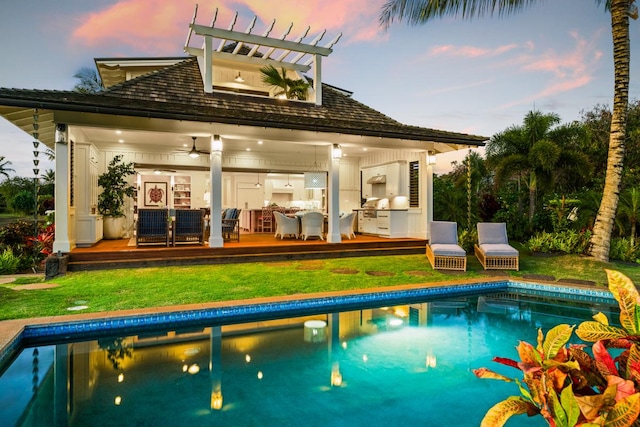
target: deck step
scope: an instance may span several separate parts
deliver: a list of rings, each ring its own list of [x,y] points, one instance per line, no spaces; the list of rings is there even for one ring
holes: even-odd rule
[[[68,265],[68,271],[90,271],[123,268],[131,268],[217,264],[287,261],[334,258],[372,256],[424,254],[426,241],[415,239],[408,241],[399,241],[364,243],[359,245],[353,244],[346,245],[336,244],[307,245],[303,246],[281,246],[229,248],[166,248],[143,250],[131,250],[111,252],[71,253]]]

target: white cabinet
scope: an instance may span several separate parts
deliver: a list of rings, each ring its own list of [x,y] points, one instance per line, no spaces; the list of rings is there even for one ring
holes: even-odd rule
[[[377,210],[377,234],[382,237],[397,238],[402,238],[407,237],[408,232],[407,221],[407,210]]]
[[[369,218],[364,216],[364,211],[360,210],[358,212],[358,232],[365,234],[377,234],[378,230],[377,225],[377,218]]]
[[[408,189],[406,188],[405,167],[404,163],[397,162],[386,165],[386,196],[391,197],[401,195],[408,196]]]

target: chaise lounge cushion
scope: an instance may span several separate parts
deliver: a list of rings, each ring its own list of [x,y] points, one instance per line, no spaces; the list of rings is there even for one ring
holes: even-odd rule
[[[455,222],[441,221],[433,221],[431,224],[431,230],[430,243],[432,247],[436,244],[457,244],[457,225]]]
[[[511,246],[507,244],[483,244],[479,247],[485,255],[491,257],[517,257],[519,254],[517,250]]]
[[[506,223],[480,223],[477,228],[478,234],[478,242],[481,247],[487,244],[504,244],[508,245],[508,241],[506,227]]]
[[[441,243],[431,244],[430,247],[435,256],[458,256],[462,257],[466,256],[466,252],[462,248],[456,244]]]

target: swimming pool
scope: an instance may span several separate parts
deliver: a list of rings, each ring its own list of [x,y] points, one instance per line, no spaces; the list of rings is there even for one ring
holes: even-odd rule
[[[594,311],[615,312],[618,306],[607,292],[590,289],[574,289],[516,282],[496,282],[481,284],[297,301],[254,306],[224,307],[220,309],[47,326],[25,330],[19,345],[25,347],[0,377],[0,425],[156,425],[349,425],[377,425],[405,423],[433,426],[476,426],[489,407],[517,391],[513,385],[475,378],[470,369],[485,366],[500,370],[490,359],[495,355],[515,357],[514,347],[521,338],[534,343],[538,326],[547,329],[561,322],[578,323],[591,317]],[[540,425],[540,418],[516,417],[508,425]],[[104,334],[105,330],[118,330],[117,335]],[[505,374],[516,377],[518,372],[506,370]]]

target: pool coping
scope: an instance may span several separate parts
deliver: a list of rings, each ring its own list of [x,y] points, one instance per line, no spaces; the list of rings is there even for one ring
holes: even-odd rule
[[[373,304],[378,301],[398,301],[417,300],[424,297],[438,297],[459,296],[492,291],[523,289],[529,292],[557,292],[570,295],[574,298],[604,298],[614,301],[608,289],[554,282],[534,281],[516,278],[496,277],[382,287],[354,290],[300,294],[262,298],[125,310],[65,315],[0,321],[0,367],[25,339],[43,340],[49,337],[78,337],[106,329],[129,333],[142,327],[153,327],[161,324],[176,328],[198,322],[233,322],[238,323],[252,321],[262,316],[278,314],[289,317],[305,314],[311,310],[319,313],[337,305],[340,311],[368,303]]]

